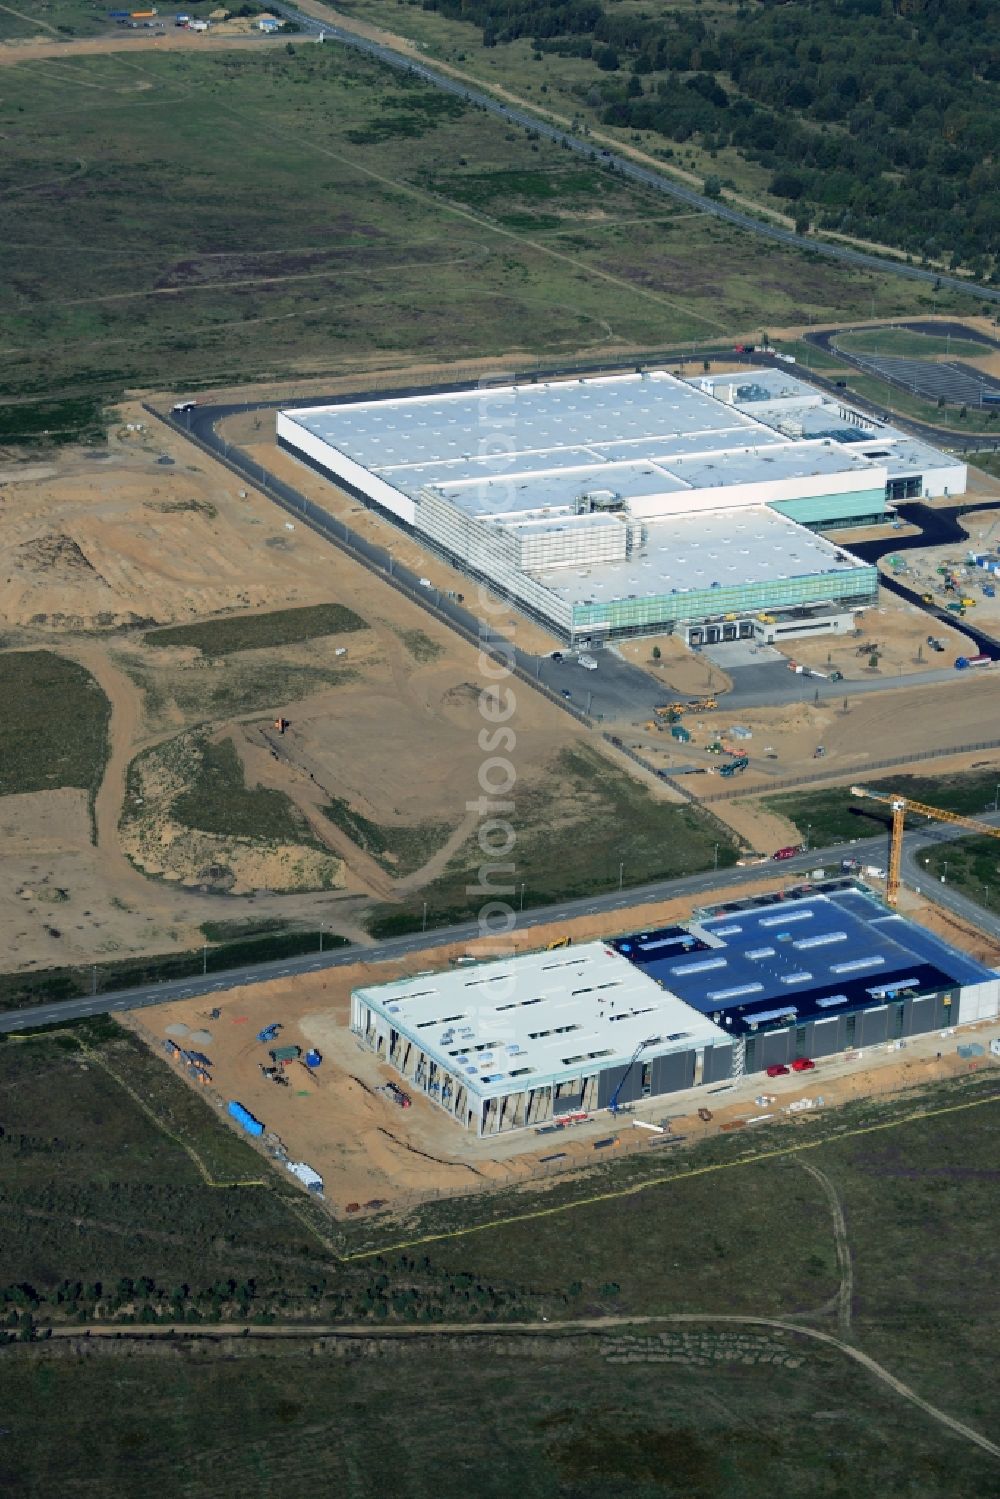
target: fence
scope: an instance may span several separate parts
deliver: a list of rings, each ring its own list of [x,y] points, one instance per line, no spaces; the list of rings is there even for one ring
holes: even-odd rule
[[[654,765],[632,748],[624,744],[618,736],[604,733],[603,738],[617,750],[660,781],[670,786],[683,800],[704,811],[704,816],[711,821],[717,831],[724,835],[727,843],[731,843],[735,838],[740,846],[748,846],[745,839],[739,838],[731,827],[714,813],[704,808],[704,803],[717,799],[713,797],[699,798],[677,779]]]
[[[619,1161],[646,1158],[658,1173],[669,1168],[670,1159],[688,1154],[681,1147],[692,1147],[730,1133],[746,1140],[746,1149],[734,1152],[732,1162],[754,1159],[758,1152],[749,1139],[757,1127],[789,1124],[787,1147],[794,1148],[793,1131],[823,1119],[825,1136],[844,1135],[865,1122],[838,1112],[845,1103],[870,1102],[879,1106],[899,1102],[934,1079],[917,1074],[908,1079],[887,1075],[882,1086],[871,1086],[871,1069],[883,1055],[903,1055],[899,1043],[887,1043],[868,1049],[864,1071],[816,1082],[813,1106],[794,1108],[778,1103],[759,1105],[752,1099],[732,1099],[725,1083],[698,1091],[701,1106],[721,1110],[738,1101],[742,1107],[740,1120],[722,1122],[699,1119],[689,1098],[683,1107],[692,1111],[670,1119],[670,1094],[650,1102],[645,1108],[657,1107],[664,1134],[636,1125],[634,1109],[622,1110],[624,1118],[609,1121],[597,1141],[582,1132],[597,1120],[567,1126],[543,1137],[530,1130],[497,1139],[497,1146],[513,1142],[526,1151],[549,1150],[548,1158],[532,1154],[501,1161],[484,1159],[482,1172],[468,1159],[454,1162],[477,1174],[468,1183],[401,1191],[387,1186],[388,1197],[350,1204],[313,1197],[309,1199],[337,1227],[392,1217],[397,1219],[429,1205],[469,1199],[491,1192],[513,1190],[546,1181],[578,1177],[592,1184],[593,1171]],[[272,1168],[281,1168],[291,1154],[273,1132],[267,1131],[261,1139],[240,1135]],[[997,1068],[990,1055],[960,1060],[949,1037],[947,1082],[971,1072]],[[210,1083],[196,1087],[227,1127],[226,1100]],[[163,1054],[165,1044],[132,1015],[128,1026],[158,1054]],[[769,1080],[761,1073],[758,1097],[768,1097]],[[837,1090],[827,1104],[819,1090]],[[455,1125],[456,1150],[463,1131]],[[671,1132],[676,1124],[683,1133]]]
[[[757,785],[751,788],[735,787],[717,791],[701,798],[692,798],[700,804],[708,804],[737,797],[812,786],[819,781],[832,781],[863,776],[873,771],[904,767],[914,763],[944,758],[954,755],[1000,749],[1000,739],[988,740],[914,752],[902,758],[867,760],[852,766],[831,767],[823,771],[817,771],[807,777],[787,778],[770,781],[764,786]]]
[[[592,721],[588,715],[523,667],[516,659],[516,648],[503,637],[485,638],[480,634],[475,617],[455,606],[446,611],[403,569],[401,573],[393,568],[391,554],[385,550],[384,559],[372,555],[366,544],[349,527],[286,482],[270,474],[260,465],[247,461],[245,466],[230,456],[232,448],[222,451],[143,401],[143,410],[172,429],[182,433],[209,456],[226,467],[241,480],[263,490],[269,499],[316,531],[351,559],[497,662],[506,665],[514,675],[580,722],[590,726]],[[458,565],[443,550],[421,535],[420,543],[452,567]],[[495,593],[503,593],[493,581],[483,579]]]

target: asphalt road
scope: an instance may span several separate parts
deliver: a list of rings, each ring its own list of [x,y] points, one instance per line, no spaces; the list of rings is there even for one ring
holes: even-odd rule
[[[288,2],[272,6],[273,12],[296,22],[304,34],[333,41],[367,54],[387,65],[406,72],[501,119],[530,131],[637,183],[765,239],[845,264],[881,273],[889,273],[977,297],[981,301],[1000,302],[1000,289],[923,269],[892,257],[881,257],[799,234],[735,209],[721,200],[711,199],[665,175],[557,127],[527,111],[507,105],[489,93],[473,89],[433,67],[335,25],[332,13],[329,25],[307,15]]]
[[[0,1013],[0,1032],[11,1032],[124,1010],[138,1009],[188,998],[203,998],[208,1002],[230,990],[287,977],[318,973],[360,962],[377,962],[481,937],[477,923],[469,923],[398,937],[368,946],[338,950],[326,956],[310,955],[178,980]],[[841,859],[850,856],[885,868],[888,854],[887,835],[880,835],[801,854],[780,864],[711,871],[538,908],[518,915],[518,931],[588,915],[607,914],[610,932],[622,923],[619,913],[641,904],[683,896],[704,896],[706,905],[718,888],[750,884],[775,871],[801,879],[820,867],[830,874],[839,873]],[[905,835],[903,865],[907,882],[1000,941],[1000,921],[946,885],[929,880],[919,857],[926,847],[965,836],[967,831],[949,824],[938,824]],[[982,815],[983,821],[1000,827],[1000,812]]]
[[[896,413],[851,391],[850,402],[877,416],[880,420],[904,430],[933,445],[965,453],[996,449],[999,440],[986,434],[970,434],[966,437],[954,431]],[[945,322],[936,324],[915,320],[898,320],[891,323],[866,326],[865,331],[876,330],[880,327],[906,329],[938,336],[949,334],[979,343],[992,350],[1000,350],[1000,342],[980,333],[968,330],[962,324]],[[844,328],[807,332],[804,340],[863,373],[872,373],[867,360],[838,347],[836,340],[842,334],[852,330]],[[809,379],[836,396],[840,388],[827,376],[810,371]],[[908,392],[911,387],[904,382],[887,380],[887,384]]]

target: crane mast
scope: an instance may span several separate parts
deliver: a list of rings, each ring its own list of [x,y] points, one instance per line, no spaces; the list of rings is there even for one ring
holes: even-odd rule
[[[886,903],[895,908],[898,900],[905,817],[909,811],[935,820],[961,826],[981,835],[1000,838],[1000,829],[977,819],[944,810],[895,793],[882,792],[859,786],[851,786],[852,796],[878,801],[890,807],[892,817],[886,887]]]

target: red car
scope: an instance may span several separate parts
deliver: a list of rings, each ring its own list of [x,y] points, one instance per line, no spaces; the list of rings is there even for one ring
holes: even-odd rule
[[[772,856],[772,860],[779,861],[789,859],[796,856],[800,851],[799,847],[789,846],[777,850]]]
[[[792,1070],[799,1072],[803,1072],[815,1069],[815,1062],[807,1058],[796,1058],[791,1064]]]
[[[774,1064],[766,1068],[766,1075],[769,1077],[777,1077],[789,1074],[789,1067],[783,1064]]]

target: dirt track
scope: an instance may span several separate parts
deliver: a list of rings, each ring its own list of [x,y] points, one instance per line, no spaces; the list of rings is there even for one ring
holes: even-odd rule
[[[22,42],[0,43],[0,67],[40,60],[51,59],[65,60],[77,56],[94,56],[141,51],[145,54],[160,51],[215,51],[251,48],[269,50],[286,44],[289,38],[223,33],[194,33],[182,28],[172,28],[164,33],[146,32],[132,32],[101,37],[59,41],[28,39]]]
[[[284,1341],[323,1338],[382,1341],[479,1336],[507,1338],[601,1332],[612,1328],[710,1324],[771,1328],[830,1346],[871,1374],[877,1381],[967,1442],[1000,1459],[1000,1446],[946,1412],[931,1404],[870,1356],[829,1332],[780,1319],[749,1315],[709,1313],[682,1313],[657,1315],[615,1316],[554,1322],[441,1324],[429,1327],[377,1327],[346,1324],[325,1324],[248,1327],[244,1324],[217,1324],[209,1331],[194,1329],[188,1323],[139,1329],[94,1323],[85,1327],[52,1327],[53,1339],[118,1338],[138,1342],[173,1337],[182,1340],[214,1340],[231,1337]],[[24,1345],[36,1352],[38,1344]]]

